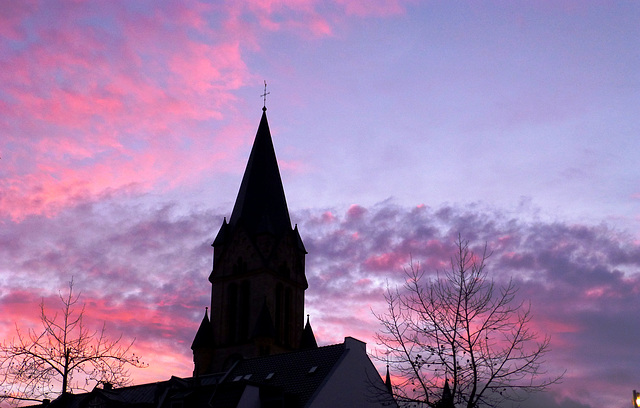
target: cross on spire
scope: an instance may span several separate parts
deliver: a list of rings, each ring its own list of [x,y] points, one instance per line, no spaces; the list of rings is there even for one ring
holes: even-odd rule
[[[267,84],[265,79],[264,84],[264,93],[261,95],[259,96],[263,97],[263,111],[266,111],[266,96],[270,94],[270,92],[267,92]]]

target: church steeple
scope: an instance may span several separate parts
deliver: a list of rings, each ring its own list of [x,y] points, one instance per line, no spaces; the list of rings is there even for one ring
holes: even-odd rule
[[[281,178],[265,110],[264,109],[238,194],[229,223],[232,228],[241,225],[251,234],[257,234],[267,232],[276,235],[291,229],[291,223]]]
[[[213,266],[209,279],[212,285],[211,308],[211,324],[213,336],[211,348],[214,354],[210,370],[221,370],[236,359],[276,353],[298,349],[303,332],[304,292],[308,286],[305,274],[305,249],[296,226],[292,228],[289,213],[266,114],[266,107],[263,112],[231,216],[224,220],[212,245],[214,249]],[[274,330],[266,330],[268,321]]]
[[[389,368],[389,364],[387,364],[386,367],[385,386],[390,395],[393,395],[393,388],[392,384],[391,379]]]

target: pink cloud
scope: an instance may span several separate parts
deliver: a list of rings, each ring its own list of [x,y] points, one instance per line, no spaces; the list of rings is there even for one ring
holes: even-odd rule
[[[235,7],[248,10],[258,18],[261,26],[270,31],[276,31],[284,28],[289,29],[293,29],[302,33],[309,32],[315,36],[323,36],[331,34],[331,28],[329,23],[325,19],[316,9],[318,6],[318,2],[314,0],[276,0],[263,2],[250,0],[249,1],[237,2]],[[291,15],[289,11],[295,11]]]
[[[335,221],[336,219],[336,218],[332,213],[331,211],[326,211],[324,212],[323,212],[320,218],[322,221],[322,223],[330,223]]]
[[[0,302],[2,305],[3,313],[2,320],[4,329],[7,324],[13,328],[15,322],[20,321],[22,326],[25,322],[27,326],[33,326],[38,320],[40,298],[30,290],[19,288],[13,288],[4,290],[0,295]]]
[[[180,53],[176,54],[169,58],[169,67],[174,74],[175,81],[174,86],[197,93],[206,94],[206,91],[214,89],[228,90],[237,89],[245,84],[244,79],[247,69],[240,52],[240,44],[236,42],[230,43],[222,43],[215,46],[199,43],[191,42],[184,45],[187,47]]]
[[[244,86],[249,74],[241,54],[239,41],[198,41],[191,39],[189,30],[200,30],[203,35],[214,35],[204,23],[203,15],[211,8],[195,4],[193,9],[177,6],[170,10],[156,9],[158,19],[135,18],[115,4],[92,12],[79,4],[62,10],[56,26],[30,24],[43,16],[17,13],[37,40],[27,43],[19,50],[10,50],[1,64],[0,79],[5,79],[3,91],[11,98],[0,101],[0,107],[7,120],[2,122],[6,137],[20,149],[3,153],[3,163],[10,163],[9,174],[1,183],[0,208],[18,219],[29,214],[40,213],[53,214],[81,197],[86,199],[110,190],[126,189],[133,184],[146,190],[161,185],[176,186],[185,176],[176,163],[185,163],[187,151],[179,146],[198,146],[189,155],[192,174],[201,172],[215,164],[215,158],[223,159],[242,144],[219,139],[226,149],[224,154],[212,152],[211,136],[192,123],[224,119],[220,112],[236,99],[232,91]],[[93,12],[103,13],[108,29],[75,23],[77,18],[90,18]],[[126,42],[121,41],[119,28],[132,37]],[[178,20],[191,25],[180,26],[173,13],[179,16]],[[173,34],[163,39],[167,31]]]
[[[277,0],[261,2],[251,0],[235,3],[235,14],[240,15],[244,9],[255,15],[263,28],[272,31],[287,29],[302,33],[310,34],[315,37],[329,36],[333,34],[333,26],[342,19],[344,15],[361,17],[374,16],[385,16],[396,15],[404,13],[405,9],[400,0],[377,0],[372,2],[335,0],[332,5],[335,10],[332,14],[327,8],[326,3],[316,0]]]
[[[386,16],[402,14],[406,11],[402,3],[410,3],[402,0],[386,0],[362,1],[336,0],[336,3],[343,7],[346,13],[350,15],[363,16]]]
[[[4,2],[0,3],[0,37],[19,41],[23,40],[25,36],[24,30],[20,27],[20,22],[27,16],[34,11],[35,7],[33,2],[25,1],[20,2]]]
[[[223,6],[200,4],[156,6],[142,14],[123,4],[111,3],[90,10],[82,2],[64,7],[45,2],[31,12],[28,7],[6,6],[2,26],[20,45],[14,48],[1,43],[6,56],[0,63],[0,77],[6,97],[0,100],[1,125],[5,136],[16,148],[2,153],[7,173],[0,182],[0,209],[18,219],[33,214],[54,214],[80,200],[87,200],[112,191],[150,190],[158,187],[173,188],[189,177],[209,171],[244,145],[253,130],[242,133],[245,119],[235,122],[236,131],[228,131],[237,100],[234,92],[255,78],[246,65],[243,48],[257,49],[259,42],[253,29],[246,30],[245,13],[262,16],[264,23],[272,28],[293,30],[320,37],[330,35],[332,22],[318,12],[319,3],[312,1],[274,1],[270,2],[245,2]],[[284,161],[282,166],[298,172],[302,163]],[[46,16],[54,7],[58,17],[54,25]],[[189,176],[177,163],[190,162]],[[87,23],[98,15],[104,24],[94,25]],[[210,138],[213,129],[219,137]]]
[[[410,256],[406,253],[384,253],[386,254],[376,255],[371,257],[364,261],[364,266],[368,269],[379,271],[385,271],[396,270],[400,269],[407,264]]]
[[[330,24],[322,18],[316,17],[310,22],[309,26],[311,31],[315,36],[320,37],[328,36],[332,35],[332,29]]]
[[[347,214],[347,219],[351,221],[351,220],[355,221],[362,218],[366,213],[367,211],[364,207],[354,204],[355,205],[351,205],[347,211],[346,216]]]

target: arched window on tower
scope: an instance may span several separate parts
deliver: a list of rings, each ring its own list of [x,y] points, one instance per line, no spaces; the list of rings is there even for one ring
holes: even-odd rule
[[[238,257],[234,265],[233,266],[233,273],[234,275],[241,274],[245,273],[247,270],[247,265],[243,258],[241,256],[239,257]]]
[[[227,294],[227,343],[233,343],[237,341],[237,335],[238,307],[238,289],[236,283],[232,283],[228,285]]]
[[[240,288],[239,309],[239,340],[244,341],[248,339],[249,335],[250,307],[250,285],[248,281],[243,281]]]

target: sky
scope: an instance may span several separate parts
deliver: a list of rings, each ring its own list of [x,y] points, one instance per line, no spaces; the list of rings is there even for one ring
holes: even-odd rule
[[[333,344],[350,335],[367,342],[369,351],[377,350],[373,334],[381,328],[372,313],[384,311],[384,289],[403,283],[403,269],[413,260],[430,273],[446,269],[459,233],[478,251],[485,243],[493,253],[486,266],[497,283],[513,278],[518,285],[520,299],[531,301],[533,328],[552,337],[546,366],[551,374],[566,371],[564,382],[530,398],[523,407],[629,407],[633,389],[640,389],[640,174],[637,157],[640,149],[640,5],[637,1],[410,1],[290,0],[214,2],[180,1],[0,1],[0,338],[11,339],[16,327],[37,327],[39,302],[54,310],[56,297],[71,279],[82,294],[88,320],[106,322],[109,333],[136,339],[135,350],[151,366],[131,373],[136,384],[192,374],[191,342],[210,298],[211,243],[224,217],[230,215],[263,107],[264,80],[268,83],[267,113],[291,215],[308,249],[306,307],[320,345]]]

